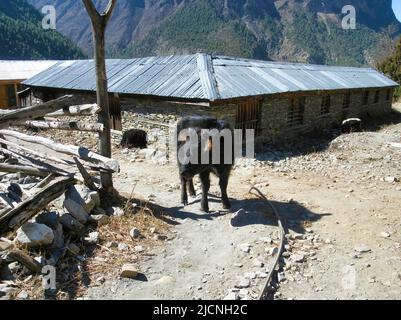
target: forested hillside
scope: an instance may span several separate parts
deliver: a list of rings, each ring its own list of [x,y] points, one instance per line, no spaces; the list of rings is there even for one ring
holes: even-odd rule
[[[69,39],[63,36],[55,30],[43,30],[41,23],[43,16],[33,7],[24,0],[0,0],[0,59],[71,59],[84,57],[80,49]]]

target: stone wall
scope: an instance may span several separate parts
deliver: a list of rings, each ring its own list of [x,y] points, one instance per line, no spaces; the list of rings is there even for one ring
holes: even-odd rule
[[[322,130],[328,128],[340,125],[343,120],[354,117],[358,118],[362,118],[384,115],[391,112],[392,108],[392,91],[390,96],[390,100],[387,100],[387,90],[383,89],[379,91],[379,102],[375,103],[375,90],[369,90],[369,97],[367,105],[363,105],[364,91],[355,91],[351,92],[349,108],[345,109],[343,104],[345,93],[334,93],[330,95],[331,104],[330,107],[330,113],[321,115],[322,98],[325,94],[321,93],[305,96],[305,102],[304,119],[303,124],[295,127],[289,127],[287,123],[288,112],[291,102],[291,98],[282,98],[264,99],[262,109],[260,141],[272,141],[296,137],[303,133]],[[303,95],[297,95],[298,98]]]
[[[313,94],[296,94],[285,97],[266,97],[262,103],[262,110],[259,135],[257,141],[262,142],[273,141],[298,137],[300,134],[339,126],[343,120],[355,117],[360,118],[382,115],[391,112],[392,100],[392,91],[390,96],[390,100],[387,100],[387,89],[381,89],[379,93],[379,102],[375,104],[375,90],[369,90],[369,97],[367,105],[363,105],[364,96],[365,90],[358,90],[350,92],[350,101],[349,108],[344,109],[344,97],[347,91],[341,92],[332,92],[330,95],[330,112],[326,114],[321,115],[322,99],[327,94],[322,92]],[[237,107],[234,103],[228,105],[212,107],[192,106],[156,107],[158,106],[146,107],[123,106],[123,115],[124,130],[129,129],[135,119],[142,119],[174,125],[181,117],[199,115],[210,115],[226,120],[235,128]],[[298,98],[305,97],[305,103],[304,116],[303,124],[292,127],[288,127],[288,112],[292,97]],[[143,124],[143,128],[152,128],[152,125]]]

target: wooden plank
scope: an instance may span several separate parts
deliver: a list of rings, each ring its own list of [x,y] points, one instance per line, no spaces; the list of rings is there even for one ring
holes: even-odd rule
[[[80,104],[85,97],[79,96],[67,95],[60,98],[44,103],[31,107],[20,109],[8,111],[4,111],[0,113],[0,128],[6,128],[20,122],[24,122],[28,120],[37,118],[42,117],[50,113],[70,106]]]
[[[47,205],[63,194],[68,187],[77,183],[76,179],[72,177],[61,177],[56,179],[47,186],[41,189],[35,194],[12,209],[0,218],[0,234],[10,230],[15,230],[47,207]]]
[[[22,251],[20,250],[13,250],[7,253],[7,258],[11,260],[12,261],[17,261],[19,262],[30,270],[35,273],[40,273],[42,269],[42,268],[41,264],[31,257]]]
[[[104,132],[104,125],[96,123],[94,124],[79,122],[65,122],[59,121],[61,122],[33,121],[26,121],[23,125],[29,128],[46,129],[55,129],[67,131],[72,131],[95,132]]]
[[[22,173],[27,174],[38,177],[42,177],[42,178],[46,177],[51,173],[55,174],[56,175],[60,175],[59,173],[55,172],[50,172],[50,170],[41,168],[29,167],[31,166],[12,165],[8,164],[0,163],[0,172],[13,173]]]
[[[77,157],[80,159],[97,164],[99,166],[103,169],[109,172],[119,172],[120,169],[118,161],[103,156],[93,152],[86,148],[72,145],[66,145],[58,143],[50,139],[37,136],[31,136],[14,131],[8,130],[0,130],[0,134],[7,136],[11,136],[30,143],[39,144],[57,152]]]
[[[97,105],[98,104],[84,104],[86,105],[69,106],[55,112],[49,113],[48,116],[58,118],[56,117],[75,116],[87,116],[96,115],[99,113],[100,109]]]

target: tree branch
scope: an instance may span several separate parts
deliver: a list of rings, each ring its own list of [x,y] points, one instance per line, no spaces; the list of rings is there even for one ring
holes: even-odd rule
[[[106,22],[109,20],[112,15],[114,9],[117,2],[117,0],[109,0],[109,2],[103,14],[101,15],[105,16]]]
[[[92,1],[93,0],[82,0],[83,3],[91,19],[92,23],[99,23],[101,17],[98,12],[95,6]]]

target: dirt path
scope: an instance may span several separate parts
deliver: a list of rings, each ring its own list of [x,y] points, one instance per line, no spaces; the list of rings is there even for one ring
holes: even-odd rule
[[[260,292],[265,277],[273,262],[274,248],[278,246],[277,229],[272,213],[263,205],[246,194],[252,185],[257,185],[269,198],[282,216],[286,230],[289,235],[274,291],[276,299],[399,299],[401,295],[401,183],[401,149],[391,145],[401,142],[401,119],[393,124],[376,126],[374,131],[341,136],[334,140],[321,141],[314,152],[291,153],[292,147],[285,151],[272,150],[262,161],[243,162],[238,165],[230,181],[229,192],[233,205],[231,212],[222,212],[218,199],[211,200],[211,214],[200,213],[198,200],[185,208],[180,207],[177,169],[172,165],[160,166],[147,162],[135,162],[121,150],[115,150],[115,157],[121,161],[122,172],[116,179],[116,188],[122,193],[130,194],[135,185],[135,193],[165,208],[166,217],[171,221],[171,235],[160,247],[146,248],[137,265],[143,276],[141,280],[106,279],[105,283],[89,289],[85,299],[222,299],[228,296],[254,300]],[[235,227],[229,226],[233,213],[245,209]],[[217,182],[213,180],[211,194],[218,195]],[[244,288],[233,290],[235,286]]]
[[[249,187],[254,184],[258,185],[276,207],[282,216],[288,233],[293,235],[288,240],[277,283],[278,290],[274,297],[280,299],[398,299],[401,295],[401,244],[400,185],[396,182],[391,183],[383,179],[389,176],[401,176],[397,151],[382,147],[376,147],[375,143],[399,142],[400,124],[383,129],[380,133],[355,134],[341,139],[351,139],[348,147],[339,154],[333,149],[326,150],[320,154],[305,155],[298,159],[284,160],[284,164],[241,166],[235,170],[230,183],[230,192],[234,205],[232,213],[244,207],[248,214],[239,229],[228,226],[232,215],[220,211],[220,202],[213,202],[212,209],[217,211],[209,215],[200,213],[198,201],[182,210],[179,206],[178,178],[174,166],[156,167],[150,164],[122,162],[124,174],[118,178],[120,189],[129,192],[135,180],[139,181],[135,191],[146,197],[154,195],[153,201],[167,208],[167,214],[178,224],[172,228],[175,238],[153,252],[154,256],[142,261],[139,267],[148,279],[142,282],[116,279],[90,291],[87,298],[160,299],[221,299],[227,296],[230,289],[247,277],[253,278],[257,272],[266,273],[273,259],[270,253],[275,245],[260,241],[261,237],[270,237],[278,243],[276,236],[277,229],[272,215],[264,215],[265,207],[255,201],[245,201]],[[262,280],[257,277],[247,289],[241,291],[241,298],[255,298],[260,291]],[[240,244],[251,244],[251,250],[248,254],[241,251]],[[264,263],[264,267],[254,267],[255,258]],[[217,195],[216,180],[211,191]],[[309,167],[302,162],[313,163],[313,169]],[[366,145],[371,146],[372,151],[366,150]]]
[[[175,224],[173,230],[174,238],[166,243],[165,247],[144,250],[153,256],[142,260],[138,265],[138,269],[144,274],[140,281],[120,280],[111,281],[103,286],[89,291],[88,298],[94,299],[223,299],[231,293],[231,289],[238,287],[235,291],[241,299],[256,299],[263,288],[264,282],[273,262],[273,258],[267,254],[276,245],[269,239],[276,240],[277,229],[272,215],[266,212],[265,205],[253,200],[233,201],[233,213],[243,208],[246,212],[235,220],[235,227],[231,226],[232,213],[220,211],[221,207],[219,199],[212,197],[211,206],[212,213],[206,214],[199,211],[200,204],[197,198],[191,204],[183,209],[179,204],[179,192],[176,187],[177,175],[171,166],[157,168],[157,176],[148,173],[154,171],[153,166],[141,163],[136,166],[138,174],[130,174],[126,179],[120,180],[116,188],[129,193],[136,180],[140,180],[134,191],[146,197],[152,194],[156,196],[153,201],[164,207],[169,220]],[[123,172],[129,172],[133,165],[123,164]],[[234,176],[233,185],[240,181]],[[241,194],[242,185],[235,194]],[[214,186],[212,193],[218,190]],[[212,183],[216,187],[216,180]]]

